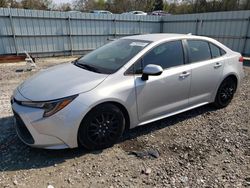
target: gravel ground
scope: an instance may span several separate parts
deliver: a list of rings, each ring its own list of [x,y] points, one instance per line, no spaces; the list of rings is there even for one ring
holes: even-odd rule
[[[208,105],[128,131],[123,137],[120,142],[113,147],[102,151],[88,152],[81,148],[54,151],[50,150],[34,149],[25,145],[17,138],[13,126],[13,118],[9,102],[12,91],[22,81],[36,72],[15,72],[24,67],[24,62],[14,64],[0,64],[0,71],[0,183],[0,187],[109,187],[233,187],[250,187],[250,89],[250,68],[246,66],[245,71],[246,76],[240,90],[230,105],[226,109],[216,110]],[[39,69],[51,66],[55,64],[72,60],[73,58],[50,58],[38,60]]]

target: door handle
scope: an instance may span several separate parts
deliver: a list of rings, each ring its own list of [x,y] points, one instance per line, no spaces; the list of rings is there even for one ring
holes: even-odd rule
[[[222,64],[218,62],[214,65],[214,68],[218,68],[222,66]]]
[[[190,72],[184,71],[183,73],[182,71],[182,75],[181,73],[179,77],[182,78],[188,77],[190,74]]]

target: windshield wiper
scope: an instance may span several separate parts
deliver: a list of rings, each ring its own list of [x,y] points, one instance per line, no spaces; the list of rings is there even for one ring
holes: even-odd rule
[[[75,60],[73,63],[77,66],[84,69],[92,71],[97,73],[101,73],[96,67],[86,64],[81,64],[77,62],[79,61]]]

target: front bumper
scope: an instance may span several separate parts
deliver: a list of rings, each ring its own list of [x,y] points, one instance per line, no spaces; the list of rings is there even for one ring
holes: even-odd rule
[[[70,104],[60,111],[53,115],[47,118],[43,118],[44,109],[33,108],[20,105],[16,100],[12,100],[12,107],[15,119],[15,125],[17,133],[20,139],[26,144],[32,147],[42,148],[49,149],[58,149],[73,148],[78,147],[77,135],[79,126],[84,116],[87,112],[88,108],[82,104],[79,100],[76,99],[70,103]]]
[[[23,141],[24,142],[27,144],[34,144],[34,139],[30,132],[27,128],[21,117],[14,111],[13,110],[14,115],[14,119],[16,131],[18,135]]]

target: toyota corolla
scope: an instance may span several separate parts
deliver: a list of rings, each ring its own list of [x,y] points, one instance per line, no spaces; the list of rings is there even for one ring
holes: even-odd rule
[[[148,34],[126,37],[115,40],[72,62],[56,66],[40,72],[30,78],[17,87],[13,94],[11,101],[16,124],[17,133],[22,141],[30,146],[51,149],[73,148],[81,145],[88,149],[100,149],[109,147],[116,143],[126,129],[130,129],[210,103],[219,108],[226,107],[231,101],[243,78],[243,59],[239,53],[232,50],[215,40],[205,37],[181,34]]]

